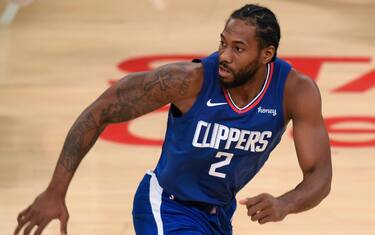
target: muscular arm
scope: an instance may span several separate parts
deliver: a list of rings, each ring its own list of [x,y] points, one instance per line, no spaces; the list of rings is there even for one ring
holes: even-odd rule
[[[297,213],[311,208],[315,206],[325,197],[329,194],[331,182],[332,174],[331,156],[330,151],[328,135],[324,125],[321,108],[321,100],[318,88],[312,80],[292,70],[286,89],[286,109],[293,123],[293,134],[295,146],[299,164],[303,174],[303,180],[292,190],[279,197],[286,205],[286,214],[293,213]]]
[[[105,91],[97,100],[84,110],[71,128],[67,136],[51,182],[49,187],[55,189],[59,192],[65,194],[69,183],[80,162],[96,141],[99,135],[109,123],[116,123],[130,120],[157,109],[169,103],[174,103],[178,106],[186,100],[194,98],[199,92],[202,80],[202,69],[200,64],[192,63],[175,63],[158,68],[154,71],[131,74],[123,78],[114,85]],[[181,107],[182,110],[187,107]]]
[[[240,203],[247,206],[248,214],[253,221],[257,221],[261,224],[273,221],[279,221],[285,218],[286,214],[295,213],[307,210],[319,204],[320,201],[327,196],[330,190],[332,171],[329,141],[327,133],[325,129],[321,112],[321,101],[319,91],[313,81],[293,70],[289,76],[286,85],[284,99],[286,115],[286,120],[292,120],[293,124],[293,134],[298,161],[303,174],[303,180],[292,190],[278,197],[264,193],[254,197],[240,200]]]
[[[24,235],[30,234],[34,227],[38,227],[34,235],[40,235],[44,229],[52,219],[59,218],[61,234],[67,234],[67,223],[69,215],[65,203],[65,196],[70,182],[80,162],[96,141],[100,134],[108,124],[127,121],[148,113],[169,103],[174,103],[180,110],[185,111],[189,109],[192,103],[199,92],[203,81],[203,72],[201,64],[191,63],[175,63],[158,68],[155,71],[131,74],[125,77],[108,89],[94,102],[82,112],[71,128],[67,136],[51,181],[47,189],[38,196],[31,205],[20,213],[17,218],[18,224],[14,232],[17,235],[24,226]]]

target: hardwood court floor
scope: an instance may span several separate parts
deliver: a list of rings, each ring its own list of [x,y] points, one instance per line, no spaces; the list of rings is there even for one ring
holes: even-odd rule
[[[55,1],[39,0],[21,10],[12,25],[0,27],[0,235],[11,234],[15,226],[17,213],[29,204],[47,185],[66,134],[75,119],[83,109],[108,87],[108,80],[121,77],[124,73],[117,68],[117,63],[133,57],[172,54],[197,54],[204,55],[216,50],[225,19],[235,9],[243,5],[245,1],[206,0],[202,1],[143,0],[137,1],[104,0]],[[289,216],[281,223],[273,223],[262,226],[250,221],[243,207],[239,207],[234,218],[234,234],[337,235],[375,235],[375,150],[374,146],[375,92],[374,86],[375,52],[375,4],[374,0],[263,1],[259,2],[273,9],[278,16],[282,29],[282,38],[279,54],[284,57],[299,58],[301,62],[311,61],[304,68],[315,74],[322,94],[324,115],[327,120],[336,121],[340,118],[347,118],[348,122],[335,125],[332,129],[342,130],[330,133],[333,140],[348,143],[368,143],[365,147],[332,146],[332,153],[334,168],[334,176],[331,195],[318,207],[305,213]],[[112,235],[134,234],[131,219],[132,198],[138,183],[145,171],[155,167],[161,147],[120,144],[100,139],[81,165],[71,185],[67,198],[67,202],[70,212],[69,234]],[[279,195],[293,188],[301,179],[292,140],[287,131],[283,140],[259,175],[239,193],[238,198],[256,195],[263,192]],[[162,139],[164,131],[166,112],[160,112],[145,116],[131,123],[131,131],[139,136]],[[44,234],[57,234],[59,225],[57,221],[48,226]],[[317,60],[307,60],[312,57],[323,59],[331,58],[331,62],[323,64],[317,72]],[[362,77],[359,84],[349,83]],[[340,62],[344,57],[353,62]],[[156,61],[153,67],[166,61]],[[344,133],[353,128],[358,131]]]

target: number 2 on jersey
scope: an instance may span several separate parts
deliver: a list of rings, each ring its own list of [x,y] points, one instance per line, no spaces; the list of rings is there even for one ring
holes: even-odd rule
[[[224,166],[229,165],[234,155],[235,154],[223,152],[218,152],[215,157],[218,158],[224,157],[226,158],[222,161],[215,163],[212,164],[209,171],[209,175],[216,176],[216,177],[225,178],[226,176],[226,174],[219,172],[215,171],[219,168]]]

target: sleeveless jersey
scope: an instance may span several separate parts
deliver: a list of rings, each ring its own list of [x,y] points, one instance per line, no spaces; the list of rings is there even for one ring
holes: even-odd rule
[[[278,58],[273,62],[267,65],[267,76],[261,90],[249,104],[242,108],[237,107],[231,99],[230,93],[221,85],[218,75],[219,56],[217,52],[201,60],[204,70],[204,81],[200,92],[193,105],[189,111],[180,116],[171,111],[173,107],[169,110],[166,134],[160,158],[155,170],[160,186],[167,192],[174,195],[180,200],[197,201],[223,206],[231,202],[238,191],[242,188],[251,180],[264,164],[268,158],[270,153],[280,141],[281,137],[285,130],[283,106],[284,85],[291,67],[288,63]]]

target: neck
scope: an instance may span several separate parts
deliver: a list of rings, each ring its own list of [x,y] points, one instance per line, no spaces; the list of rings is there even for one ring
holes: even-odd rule
[[[253,78],[243,85],[235,88],[229,88],[228,90],[233,101],[238,107],[243,107],[245,106],[252,101],[261,90],[263,86],[266,79],[267,71],[267,65],[265,65],[260,67],[256,73]]]

